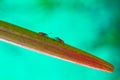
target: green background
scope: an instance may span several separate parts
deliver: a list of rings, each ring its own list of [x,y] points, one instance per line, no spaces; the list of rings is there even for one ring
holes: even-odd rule
[[[111,63],[115,66],[115,69],[113,73],[109,73],[93,69],[79,65],[78,65],[65,61],[38,53],[33,51],[16,46],[5,42],[0,41],[0,80],[120,80],[120,23],[120,14],[119,7],[120,9],[120,4],[119,0],[0,0],[0,20],[6,21],[23,27],[31,30],[37,32],[43,32],[49,34],[47,35],[53,38],[58,37],[59,37],[65,41],[65,43],[69,44],[76,47],[86,51],[103,59]]]

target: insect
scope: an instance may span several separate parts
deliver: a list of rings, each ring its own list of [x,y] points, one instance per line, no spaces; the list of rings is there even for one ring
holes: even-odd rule
[[[113,72],[114,68],[115,67],[111,64],[107,62],[106,61],[99,58],[80,49],[74,47],[63,42],[65,41],[61,40],[63,39],[57,38],[57,40],[51,38],[46,35],[48,34],[42,33],[37,33],[27,29],[21,27],[7,22],[1,21],[0,22],[0,39],[6,42],[8,42],[12,44],[26,48],[30,49],[28,50],[33,50],[38,52],[41,53],[48,55],[64,60],[81,65],[87,66],[93,68],[108,72]]]
[[[37,33],[42,36],[47,36],[47,34],[42,32]]]
[[[64,44],[64,41],[58,37],[56,37],[56,40],[61,43]]]

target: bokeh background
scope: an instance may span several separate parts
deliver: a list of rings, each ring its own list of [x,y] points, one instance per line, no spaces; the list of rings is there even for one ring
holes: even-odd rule
[[[93,69],[79,65],[78,65],[65,61],[48,56],[26,49],[4,42],[0,41],[0,80],[120,80],[120,9],[120,0],[0,0],[0,20],[6,21],[23,27],[31,30],[37,32],[44,32],[48,34],[48,36],[53,37],[51,38],[59,37],[65,41],[65,43],[69,44],[78,48],[84,50],[105,60],[111,63],[115,66],[115,69],[113,73],[109,73]]]

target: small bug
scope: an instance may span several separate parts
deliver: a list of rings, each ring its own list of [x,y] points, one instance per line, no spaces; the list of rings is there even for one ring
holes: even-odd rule
[[[58,37],[56,37],[56,40],[59,42],[63,44],[65,42],[63,40]]]
[[[47,36],[47,34],[42,32],[37,33],[42,36]]]

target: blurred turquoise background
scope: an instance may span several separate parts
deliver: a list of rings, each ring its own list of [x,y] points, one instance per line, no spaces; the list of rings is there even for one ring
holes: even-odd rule
[[[0,80],[120,80],[120,23],[120,0],[0,0],[0,20],[6,21],[23,27],[31,30],[37,32],[44,32],[48,34],[51,38],[59,37],[65,41],[65,43],[69,44],[76,47],[86,51],[103,59],[111,63],[115,66],[115,69],[113,73],[109,73],[93,69],[61,60],[48,56],[26,49],[4,42],[0,41]]]

